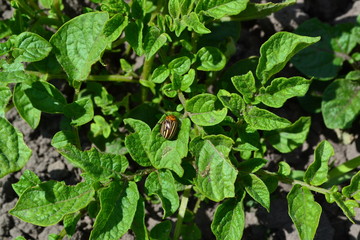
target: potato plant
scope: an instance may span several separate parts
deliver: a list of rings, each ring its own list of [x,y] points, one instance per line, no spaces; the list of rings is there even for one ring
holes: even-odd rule
[[[211,230],[217,239],[242,239],[245,223],[244,203],[251,197],[258,206],[270,210],[270,196],[278,187],[279,181],[293,186],[287,196],[289,215],[294,223],[301,239],[314,239],[323,207],[314,200],[314,193],[323,194],[329,203],[337,204],[351,222],[359,205],[359,174],[356,170],[360,163],[360,158],[356,158],[342,165],[330,167],[329,162],[335,151],[326,139],[315,148],[313,163],[304,171],[297,170],[284,161],[278,162],[277,171],[268,170],[267,149],[271,147],[282,153],[289,153],[303,144],[309,131],[312,118],[303,116],[293,122],[275,113],[274,109],[281,109],[289,98],[305,96],[313,80],[302,76],[283,77],[280,72],[297,53],[306,51],[323,40],[318,36],[304,33],[277,32],[260,47],[260,55],[230,63],[240,36],[240,22],[266,16],[296,2],[292,0],[276,3],[257,4],[244,0],[136,0],[125,2],[121,0],[92,1],[98,5],[95,9],[86,8],[81,15],[71,18],[64,15],[62,1],[55,0],[31,1],[15,0],[10,3],[14,9],[13,18],[1,22],[1,37],[5,40],[0,45],[1,60],[0,151],[0,177],[22,169],[31,156],[31,151],[23,141],[23,135],[5,118],[5,113],[13,107],[32,129],[38,128],[42,113],[55,114],[61,118],[61,130],[52,137],[52,146],[73,165],[82,171],[82,181],[72,186],[53,180],[42,182],[34,172],[25,169],[20,180],[12,186],[19,197],[17,205],[8,212],[21,220],[40,226],[54,225],[62,221],[65,230],[49,236],[52,240],[75,234],[77,222],[86,214],[95,220],[89,239],[118,239],[131,229],[137,239],[201,239],[201,232],[193,221],[202,200],[219,202],[211,224]],[[163,221],[149,231],[145,223],[145,205],[160,201],[163,211]],[[350,174],[351,182],[340,189],[343,174]],[[194,210],[187,207],[190,197],[197,199]],[[85,150],[82,140],[86,137],[92,143],[91,148]],[[71,94],[62,91],[71,88]]]

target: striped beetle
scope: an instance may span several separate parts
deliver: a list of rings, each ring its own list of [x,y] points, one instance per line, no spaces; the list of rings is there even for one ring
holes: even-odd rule
[[[178,122],[177,118],[173,115],[168,115],[162,123],[161,125],[160,134],[166,139],[172,139],[176,134],[178,126]]]

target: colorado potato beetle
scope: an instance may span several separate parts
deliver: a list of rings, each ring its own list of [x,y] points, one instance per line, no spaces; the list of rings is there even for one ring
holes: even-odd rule
[[[178,122],[177,118],[173,115],[168,115],[162,123],[161,125],[160,134],[166,139],[172,139],[176,134],[178,126]]]

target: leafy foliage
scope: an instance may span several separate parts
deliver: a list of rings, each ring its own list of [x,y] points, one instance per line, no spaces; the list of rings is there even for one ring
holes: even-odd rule
[[[303,100],[307,102],[311,101],[318,102],[316,110],[321,110],[325,123],[328,128],[334,129],[338,128],[345,129],[351,127],[352,123],[360,113],[358,103],[359,81],[358,68],[359,54],[356,47],[360,42],[360,17],[358,17],[356,24],[348,23],[339,24],[335,26],[330,26],[315,19],[311,19],[302,23],[295,32],[299,34],[310,36],[321,36],[321,41],[303,50],[292,59],[294,66],[300,71],[306,75],[321,81],[329,81],[333,80],[324,90],[320,90],[315,84],[310,93]],[[355,71],[349,71],[345,78],[338,75],[340,71],[346,62],[351,64]],[[322,98],[314,98],[313,96],[317,90],[323,92]],[[308,107],[304,103],[304,107],[311,111],[315,111]]]
[[[100,6],[71,19],[62,14],[62,5],[57,1],[41,1],[42,7],[22,1],[13,1],[14,15],[11,21],[24,24],[17,26],[4,21],[1,37],[7,39],[0,44],[0,54],[4,56],[0,63],[0,132],[0,177],[20,170],[31,157],[31,151],[24,142],[22,134],[5,119],[11,99],[20,116],[34,129],[38,127],[42,113],[62,115],[61,130],[52,138],[52,145],[74,166],[81,169],[83,181],[72,187],[56,181],[41,181],[35,173],[27,170],[13,187],[20,199],[9,213],[25,221],[41,226],[48,226],[63,221],[64,229],[59,235],[49,235],[50,239],[62,239],[66,234],[70,237],[75,233],[77,221],[86,213],[95,220],[89,239],[118,239],[131,229],[138,239],[201,238],[201,233],[194,221],[197,208],[192,212],[186,208],[191,195],[199,200],[219,201],[211,228],[217,239],[241,239],[245,225],[245,205],[250,196],[256,205],[270,211],[271,196],[280,182],[291,184],[292,188],[287,197],[290,216],[298,231],[301,239],[314,239],[322,209],[314,199],[313,192],[323,194],[328,202],[337,204],[351,221],[359,204],[359,174],[354,171],[360,164],[359,157],[329,170],[329,161],[334,152],[330,143],[324,140],[317,146],[313,163],[298,177],[289,164],[283,161],[278,164],[278,171],[272,172],[267,169],[266,151],[270,146],[282,153],[289,153],[303,144],[310,129],[311,118],[304,116],[292,121],[275,113],[274,108],[282,108],[290,98],[299,97],[306,99],[314,81],[334,79],[344,61],[334,51],[349,55],[359,42],[359,25],[340,25],[333,28],[313,19],[305,23],[294,33],[280,32],[270,37],[260,48],[260,56],[241,60],[228,67],[229,60],[234,53],[234,43],[240,38],[239,22],[265,16],[297,2],[290,0],[279,3],[258,4],[243,0],[182,0],[156,1],[134,0],[129,4],[123,1],[92,1]],[[359,71],[352,71],[347,75],[330,83],[324,92],[321,107],[326,125],[330,128],[345,128],[350,126],[360,112],[359,85]],[[149,231],[145,224],[145,206],[152,200],[161,202],[164,220]],[[305,75],[315,80],[299,76],[283,77],[281,72],[290,60]],[[164,121],[171,114],[175,136],[170,140],[163,137]],[[84,151],[79,137],[79,128],[88,131],[88,138],[93,145],[90,150]],[[340,191],[336,185],[344,172],[351,174],[351,183]],[[112,70],[112,62],[105,64],[108,53],[120,64],[121,69]],[[144,61],[141,68],[133,66],[132,54]],[[177,213],[175,229],[168,219]],[[355,53],[348,62],[359,61]],[[72,93],[63,91],[64,87],[72,89]],[[62,87],[55,83],[54,79],[61,81]],[[341,50],[335,42],[341,42]],[[40,18],[45,26],[39,25]],[[327,50],[318,54],[319,49]]]

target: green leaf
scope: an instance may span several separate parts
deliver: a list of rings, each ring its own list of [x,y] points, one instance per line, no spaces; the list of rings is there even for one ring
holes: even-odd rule
[[[201,239],[202,232],[201,231],[195,222],[194,220],[193,222],[187,223],[182,225],[181,230],[181,235],[182,239],[195,240],[197,240]],[[188,213],[187,211],[186,213]],[[186,216],[185,217],[186,219]]]
[[[75,135],[74,131],[70,130],[63,130],[58,132],[53,136],[53,137],[51,141],[51,145],[56,148],[61,148],[69,144],[70,144],[76,145],[77,140],[77,136]]]
[[[347,73],[345,78],[349,80],[355,81],[359,81],[360,79],[360,70],[353,70],[355,71],[351,71]]]
[[[198,137],[192,140],[190,144],[190,149],[194,157],[195,155],[197,174],[194,183],[198,191],[211,200],[218,202],[228,197],[234,197],[235,193],[234,194],[235,189],[234,185],[238,172],[234,166],[231,163],[228,156],[233,144],[232,139],[222,135],[209,135],[202,139]]]
[[[104,113],[106,111],[104,111],[106,107],[113,104],[113,98],[111,94],[107,91],[105,87],[98,83],[92,82],[87,82],[87,85],[86,89],[94,96],[94,103],[101,108]]]
[[[193,12],[193,8],[196,6],[193,6],[197,4],[195,4],[195,0],[182,0],[181,2],[180,0],[181,13],[183,16],[186,15],[191,14],[189,13]]]
[[[305,48],[319,41],[321,37],[309,37],[297,35],[292,33],[284,32],[278,32],[270,37],[260,48],[260,55],[259,63],[257,67],[256,72],[257,77],[261,80],[262,84],[265,84],[270,78],[272,76],[282,70],[287,63],[296,53]]]
[[[151,166],[150,157],[148,153],[149,151],[150,140],[151,130],[149,126],[145,123],[139,120],[128,118],[124,119],[124,123],[130,126],[135,132],[130,134],[125,137],[125,145],[128,150],[131,157],[135,161],[140,165],[145,167],[147,166]]]
[[[332,129],[339,128],[345,129],[351,127],[352,123],[360,113],[360,89],[359,85],[355,83],[350,80],[344,79],[337,79],[328,86],[325,90],[323,96],[321,108],[325,124],[327,127]]]
[[[161,88],[163,89],[161,89],[164,95],[170,98],[173,98],[177,96],[177,91],[174,87],[172,83],[168,83],[170,84],[166,84]]]
[[[352,200],[345,200],[345,199],[340,193],[336,192],[331,194],[332,197],[336,203],[341,209],[347,218],[354,224],[355,224],[354,220],[353,219],[355,216],[355,209],[353,208],[359,208],[359,204],[356,201]]]
[[[352,198],[359,201],[360,199],[360,170],[357,174],[352,177],[351,180],[350,184],[342,189],[342,194],[348,198]]]
[[[49,42],[53,45],[55,54],[57,59],[71,80],[82,81],[86,80],[91,70],[91,65],[98,61],[106,47],[108,39],[107,38],[103,31],[109,17],[107,12],[93,12],[87,13],[74,18],[67,22],[54,34]]]
[[[298,231],[301,240],[310,240],[314,238],[319,222],[322,209],[320,205],[316,202],[314,200],[313,196],[308,188],[299,186],[301,185],[296,184],[292,189],[287,196],[288,204],[288,212]]]
[[[296,0],[285,0],[285,1],[278,3],[266,2],[268,3],[257,3],[249,2],[245,10],[243,11],[234,18],[237,20],[244,21],[248,20],[257,19],[263,18],[284,8],[288,6],[292,5],[296,3]]]
[[[133,182],[124,182],[112,181],[108,187],[101,190],[99,195],[100,203],[101,208],[99,213],[96,218],[93,229],[90,236],[90,240],[100,239],[117,240],[129,230],[135,214],[139,197],[139,193],[136,184]]]
[[[309,36],[321,36],[321,41],[305,49],[296,55],[291,61],[297,69],[305,75],[311,77],[315,77],[322,80],[327,80],[332,79],[337,76],[338,71],[340,70],[346,55],[350,54],[351,50],[355,47],[359,38],[357,35],[352,32],[354,25],[349,23],[343,24],[338,24],[333,27],[325,23],[320,22],[317,18],[313,18],[302,23],[295,31],[298,34]]]
[[[49,8],[49,10],[52,6],[54,1],[52,0],[40,0],[39,3],[45,8]]]
[[[247,73],[250,72],[254,73],[256,70],[257,64],[258,66],[259,57],[250,57],[238,61],[233,64],[225,69],[223,74],[222,74],[220,79],[226,87],[231,82],[231,78],[235,76],[242,75]]]
[[[107,180],[112,177],[124,173],[128,166],[128,162],[125,156],[99,152],[99,151],[93,148],[88,151],[81,151],[74,146],[69,144],[65,146],[58,150],[64,157],[76,167],[78,167],[85,171],[92,179],[97,180]]]
[[[65,215],[64,220],[63,218],[64,229],[66,230],[66,234],[72,236],[76,231],[77,224],[81,217],[81,214],[77,213],[71,213],[73,214],[69,214]],[[59,239],[61,239],[60,237]]]
[[[164,65],[162,65],[158,67],[153,71],[151,78],[152,81],[156,83],[161,83],[165,81],[168,77],[170,74],[170,70]]]
[[[175,73],[179,75],[182,75],[188,72],[190,68],[191,64],[191,60],[188,57],[184,56],[182,57],[180,57],[173,60],[168,64],[168,68]]]
[[[217,124],[223,121],[227,114],[227,108],[223,108],[221,109],[217,108],[216,100],[217,102],[217,97],[211,94],[205,93],[197,95],[186,102],[186,111],[190,112],[190,117],[193,122],[201,126],[212,126]]]
[[[282,162],[279,162],[278,174],[285,176],[290,176],[291,172],[291,168],[289,164],[284,161],[280,161]]]
[[[29,124],[31,128],[35,129],[38,125],[40,121],[41,113],[41,111],[35,108],[32,104],[29,98],[25,93],[26,88],[27,89],[31,87],[30,86],[26,84],[22,83],[17,83],[14,89],[13,96],[13,101],[16,108],[21,117]]]
[[[229,93],[228,91],[221,89],[220,89],[217,95],[218,99],[221,101],[225,108],[226,106],[235,116],[240,117],[241,117],[245,109],[245,104],[241,96],[235,93]]]
[[[165,33],[160,33],[160,31],[157,27],[153,26],[149,29],[149,31],[145,37],[144,42],[144,48],[146,59],[149,59],[157,53],[160,48],[166,44],[168,38],[167,37]]]
[[[178,91],[181,87],[181,83],[183,79],[183,76],[179,75],[175,73],[173,73],[171,77],[172,87],[172,88],[174,91]]]
[[[107,138],[109,137],[111,132],[111,128],[110,126],[103,117],[99,115],[95,115],[94,118],[94,123],[91,123],[90,127],[90,131],[93,136],[95,137],[100,136],[104,136],[102,137]]]
[[[60,239],[63,237],[58,234],[49,234],[48,236],[48,240],[62,240]]]
[[[46,40],[40,36],[34,33],[28,32],[24,32],[22,33],[16,37],[16,43],[15,48],[12,53],[12,54],[16,59],[16,61],[21,62],[34,62],[39,61],[43,59],[48,56],[48,55],[52,49],[52,47],[50,43]]]
[[[234,145],[234,150],[239,151],[240,151],[240,153],[247,151],[256,151],[260,150],[261,146],[260,145],[260,136],[258,132],[258,131],[251,127],[247,124],[241,124],[243,125],[237,127],[238,135],[239,136],[236,140],[235,147]]]
[[[8,174],[19,170],[24,167],[27,162],[30,158],[32,153],[31,149],[28,148],[23,139],[22,133],[11,125],[5,118],[0,117],[0,135],[2,136],[0,139],[0,166],[1,164],[0,173],[0,179]]]
[[[164,210],[164,214],[163,218],[170,216],[175,213],[179,206],[179,198],[177,193],[175,184],[175,180],[173,176],[169,170],[162,170],[150,173],[146,180],[145,184],[145,188],[149,196],[156,194],[159,197],[162,203],[162,206]]]
[[[247,160],[246,160],[240,163],[238,166],[239,171],[249,173],[254,173],[261,169],[268,161],[266,159],[260,158],[252,158]]]
[[[183,76],[181,80],[181,88],[180,86],[181,91],[186,91],[192,84],[195,79],[195,77],[196,73],[194,69],[190,69],[188,73]]]
[[[295,77],[287,78],[281,77],[275,79],[271,81],[271,85],[270,85],[265,88],[261,88],[258,96],[257,97],[261,102],[270,107],[281,108],[287,99],[297,96],[304,96],[308,90],[310,85],[311,81],[301,77]]]
[[[12,33],[12,31],[10,26],[10,22],[11,20],[9,19],[5,19],[7,20],[2,20],[0,23],[0,39],[2,39],[11,35]],[[1,53],[1,49],[2,50],[0,46],[0,53]],[[1,55],[3,54],[0,54]]]
[[[211,229],[217,239],[241,239],[242,237],[245,225],[245,213],[244,209],[243,202],[245,195],[245,191],[240,191],[242,192],[237,194],[237,198],[226,199],[223,203],[218,206],[215,213],[214,218],[211,224]]]
[[[150,239],[153,240],[169,240],[170,238],[171,231],[172,227],[172,225],[171,221],[167,220],[164,221],[159,223],[151,229],[150,235]]]
[[[106,11],[112,13],[127,13],[130,11],[130,7],[129,6],[126,2],[122,1],[108,1],[94,0],[91,2],[101,3],[101,9],[102,11]]]
[[[183,17],[182,19],[188,28],[189,31],[193,31],[192,30],[199,34],[207,34],[212,32],[207,28],[205,26],[199,19],[198,15],[194,12],[191,12],[190,14]]]
[[[20,83],[25,82],[29,84],[38,80],[38,77],[34,76],[36,75],[31,75],[26,73],[22,70],[19,70],[7,71],[3,69],[4,70],[0,72],[1,83],[3,84],[14,83]]]
[[[21,236],[17,236],[14,240],[25,240],[27,239]]]
[[[246,103],[250,103],[253,102],[254,96],[257,90],[255,84],[255,79],[252,72],[250,70],[248,73],[241,75],[232,77],[231,80],[234,86],[238,92],[242,94],[244,99]]]
[[[179,18],[181,12],[180,9],[180,1],[178,0],[169,0],[168,5],[168,11],[169,13],[172,18]]]
[[[226,63],[226,58],[225,56],[218,48],[214,47],[203,47],[197,52],[196,57],[197,69],[203,71],[219,71],[224,68],[224,67]]]
[[[249,0],[215,0],[211,1],[205,0],[201,0],[197,3],[196,8],[196,12],[198,13],[202,13],[208,16],[215,18],[215,19],[219,19],[225,16],[235,15],[238,14],[246,8],[248,1]]]
[[[96,215],[99,213],[100,209],[100,205],[99,201],[91,201],[87,207],[87,212],[89,216],[90,217],[95,219]],[[84,177],[87,175],[83,174]]]
[[[353,175],[350,172],[355,169],[360,165],[360,156],[358,156],[341,164],[334,167],[329,171],[328,175],[329,181],[322,185],[323,188],[328,188],[336,184],[340,184],[346,180],[350,180]]]
[[[126,28],[125,29],[125,33],[126,39],[133,49],[138,56],[142,56],[144,52],[143,45],[143,32],[144,24],[142,20],[140,19],[139,19],[134,22],[130,22]]]
[[[0,54],[1,56],[6,54],[10,52],[16,43],[15,38],[17,36],[12,36],[14,37],[10,37],[7,41],[3,42],[0,43]],[[3,20],[0,24],[0,31],[3,30],[1,29],[3,25],[2,26]],[[0,33],[0,37],[2,34],[3,33]]]
[[[8,103],[11,98],[12,94],[9,88],[10,87],[5,86],[4,87],[0,87],[0,117],[5,117],[5,107],[6,107]]]
[[[121,68],[124,72],[128,74],[128,73],[132,73],[134,71],[132,66],[129,62],[122,58],[121,60],[120,58],[120,64]]]
[[[260,130],[265,130],[269,131],[287,127],[291,124],[291,122],[284,118],[282,118],[274,114],[267,110],[258,108],[259,107],[251,107],[246,113],[245,111],[244,117],[245,121],[253,128]]]
[[[308,168],[305,173],[304,177],[304,181],[309,184],[316,186],[318,186],[322,184],[327,181],[328,177],[327,178],[328,172],[328,162],[330,158],[330,157],[334,155],[334,150],[331,144],[325,140],[324,139],[316,148],[314,154],[314,161]]]
[[[185,22],[178,19],[174,19],[173,24],[174,24],[173,27],[174,25],[175,34],[178,38],[184,30],[185,30],[186,26]]]
[[[85,97],[80,99],[79,99],[74,102],[70,104],[67,104],[64,108],[64,112],[65,116],[66,116],[71,119],[71,120],[70,124],[74,126],[80,126],[85,124],[89,122],[93,119],[94,115],[94,109],[92,101],[90,97]]]
[[[93,198],[95,192],[91,185],[84,182],[78,184],[74,186],[68,186],[61,182],[49,181],[50,182],[45,182],[33,187],[28,188],[20,197],[15,207],[9,211],[10,214],[19,218],[24,221],[41,226],[49,226],[58,223],[66,214],[73,213],[87,206]]]
[[[43,112],[52,113],[63,113],[66,104],[66,100],[60,91],[56,87],[51,84],[47,82],[37,81],[32,84],[30,88],[25,88],[25,93],[30,100],[32,106]]]
[[[335,185],[330,188],[332,189],[329,189],[329,191],[325,193],[325,198],[328,203],[333,203],[335,202],[335,198],[337,198],[333,195],[335,194],[339,194],[338,191],[339,191],[339,187]],[[341,194],[340,197],[341,199]]]
[[[12,184],[12,187],[18,196],[21,196],[28,188],[33,187],[34,187],[40,184],[41,182],[39,178],[35,173],[31,171],[26,169],[22,175],[21,174],[20,180],[16,183]]]
[[[107,42],[110,43],[114,41],[119,38],[125,28],[128,24],[128,17],[120,13],[116,13],[112,18],[107,21],[104,27],[103,33],[107,38]]]
[[[265,139],[276,149],[282,153],[287,153],[291,152],[298,147],[303,144],[307,137],[310,128],[311,122],[311,117],[301,117],[295,122],[289,126],[282,129],[270,131],[264,133]]]
[[[268,189],[264,182],[258,177],[256,175],[252,174],[245,174],[247,175],[242,175],[240,176],[241,184],[246,191],[253,199],[259,203],[265,208],[266,208],[269,213],[270,209],[270,194]]]
[[[134,232],[136,239],[140,239],[147,240],[149,239],[148,232],[145,222],[145,203],[144,199],[140,196],[137,203],[137,207],[134,218],[132,223],[131,230]]]
[[[179,124],[179,129],[177,134],[174,140],[168,140],[160,135],[160,124],[157,124],[152,131],[151,137],[151,141],[150,150],[151,157],[150,159],[153,166],[157,169],[161,169],[163,168],[173,170],[179,177],[183,176],[184,171],[181,165],[182,158],[186,157],[188,153],[188,147],[190,127],[190,120],[187,118],[181,120]],[[163,118],[160,120],[162,123]]]
[[[131,6],[131,13],[133,18],[143,20],[144,17],[148,10],[146,4],[148,3],[144,0],[134,0]]]
[[[263,175],[260,179],[265,183],[266,187],[267,187],[270,194],[274,192],[278,189],[279,182],[277,177],[275,176],[265,175],[267,176]]]

